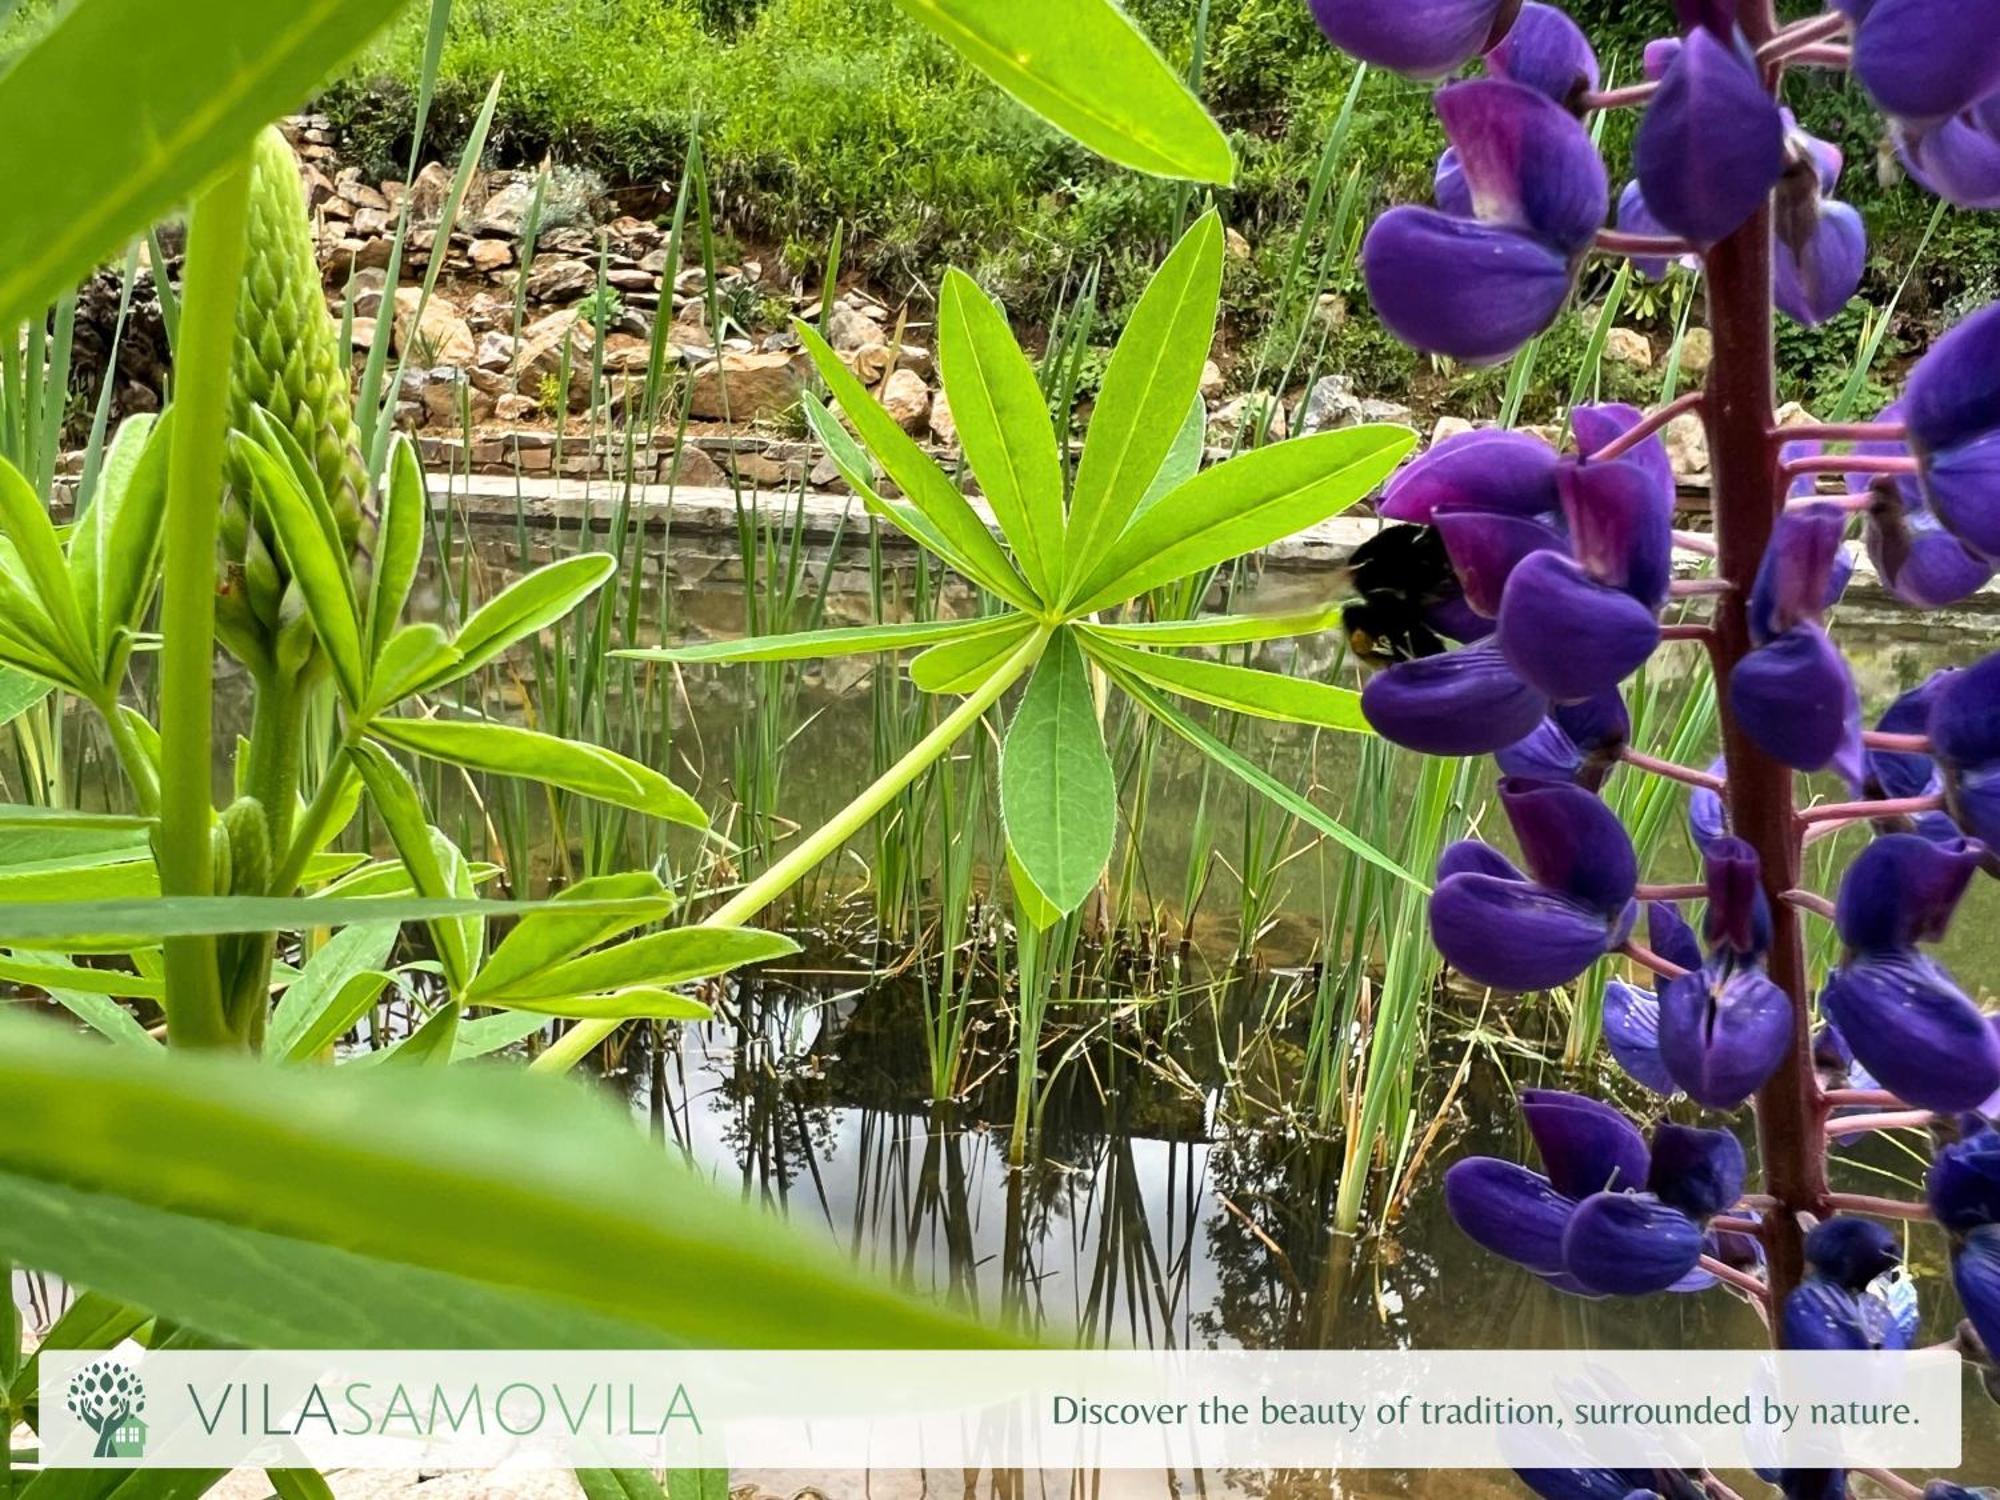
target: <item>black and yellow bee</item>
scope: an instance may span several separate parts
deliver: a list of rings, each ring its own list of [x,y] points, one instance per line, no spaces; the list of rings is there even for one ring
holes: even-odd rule
[[[1438,629],[1439,615],[1460,602],[1461,592],[1440,533],[1432,527],[1412,523],[1388,526],[1355,550],[1342,571],[1346,588],[1358,597],[1342,610],[1342,626],[1352,654],[1372,669],[1442,653],[1450,649],[1450,640]]]

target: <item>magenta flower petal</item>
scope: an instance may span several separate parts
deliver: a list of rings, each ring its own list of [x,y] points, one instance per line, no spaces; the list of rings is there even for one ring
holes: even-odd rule
[[[1528,1089],[1520,1094],[1521,1109],[1550,1182],[1563,1195],[1578,1200],[1598,1191],[1637,1191],[1645,1186],[1649,1170],[1649,1148],[1639,1130],[1619,1110],[1589,1097],[1561,1091]]]
[[[1516,1164],[1495,1159],[1473,1157],[1454,1163],[1444,1175],[1444,1200],[1448,1213],[1463,1233],[1486,1250],[1545,1276],[1562,1270],[1562,1233],[1576,1204],[1555,1190],[1548,1180]]]
[[[1867,234],[1862,216],[1847,203],[1822,199],[1809,232],[1796,245],[1781,236],[1776,245],[1774,293],[1778,307],[1793,320],[1805,326],[1816,326],[1837,317],[1858,290],[1866,266]]]
[[[1842,565],[1842,543],[1849,515],[1833,503],[1812,503],[1781,513],[1758,571],[1748,605],[1749,624],[1753,640],[1760,645],[1804,622],[1819,622],[1836,601],[1849,573]]]
[[[1608,214],[1608,182],[1596,148],[1578,119],[1541,92],[1503,79],[1483,79],[1448,86],[1437,95],[1434,105],[1455,150],[1479,220],[1519,230],[1568,257],[1587,248]]]
[[[1547,709],[1547,699],[1516,677],[1494,646],[1485,642],[1435,656],[1395,664],[1371,677],[1363,688],[1361,706],[1370,725],[1386,740],[1424,754],[1457,757],[1490,753],[1518,741],[1540,722]]]
[[[2000,1131],[1984,1129],[1945,1147],[1934,1161],[1927,1178],[1927,1199],[1940,1224],[1954,1232],[1963,1233],[1985,1224],[2000,1223]]]
[[[1700,1224],[1734,1208],[1743,1193],[1748,1167],[1740,1141],[1727,1130],[1698,1129],[1663,1120],[1653,1132],[1647,1189]]]
[[[1609,1295],[1640,1295],[1665,1290],[1697,1267],[1702,1249],[1700,1229],[1681,1212],[1652,1198],[1638,1194],[1603,1192],[1582,1201],[1572,1215],[1563,1235],[1564,1270],[1591,1291]]]
[[[1842,655],[1818,624],[1801,624],[1752,651],[1732,671],[1728,685],[1731,707],[1748,736],[1768,755],[1793,769],[1807,772],[1833,768],[1858,789],[1862,772],[1859,701],[1850,669]]]
[[[1853,1051],[1855,1058],[1881,1085],[1917,1107],[1947,1112],[1976,1108],[2000,1088],[2000,1044],[1976,1006],[1937,963],[1914,950],[1864,956],[1834,972],[1821,995],[1822,1007]]]
[[[2000,209],[2000,95],[1994,95],[1972,109],[1942,121],[1925,124],[1898,121],[1894,132],[1902,161],[1912,177],[1928,191],[1960,207],[1970,209]]]
[[[1784,126],[1778,108],[1751,65],[1742,55],[1705,28],[1689,34],[1679,55],[1667,69],[1641,123],[1634,144],[1635,171],[1648,208],[1669,231],[1704,248],[1729,236],[1759,209],[1784,170]]]
[[[1992,0],[1875,0],[1859,23],[1854,42],[1853,71],[1885,113],[1909,119],[1942,118],[1968,108],[2000,89],[2000,4]]]
[[[1756,967],[1704,967],[1664,984],[1659,995],[1661,1056],[1676,1084],[1696,1102],[1714,1109],[1735,1109],[1767,1082],[1787,1055],[1793,1032],[1793,1006],[1784,991]]]
[[[1539,520],[1498,512],[1454,507],[1433,512],[1433,523],[1440,533],[1468,605],[1479,614],[1489,619],[1497,615],[1506,581],[1520,561],[1535,552],[1547,550],[1562,551],[1565,539],[1551,526]]]
[[[1577,702],[1616,687],[1650,657],[1660,640],[1658,615],[1623,590],[1592,579],[1574,560],[1547,551],[1529,556],[1513,572],[1503,596],[1494,639],[1515,675],[1545,696],[1559,702]]]
[[[1527,871],[1537,883],[1611,915],[1623,913],[1632,900],[1638,882],[1637,859],[1628,834],[1612,809],[1595,795],[1574,786],[1508,777],[1500,782],[1498,795],[1519,844]]]
[[[1966,889],[1980,865],[1982,847],[1967,840],[1944,846],[1911,834],[1887,834],[1872,841],[1856,857],[1845,874],[1836,904],[1835,925],[1845,945],[1864,956],[1886,954],[1941,940]],[[1851,1044],[1855,1040],[1844,1026],[1841,1032]]]
[[[1668,598],[1672,561],[1672,493],[1661,486],[1646,460],[1635,457],[1603,462],[1573,462],[1558,469],[1557,480],[1575,559],[1597,581],[1620,590],[1654,611]]]
[[[1547,442],[1525,433],[1488,428],[1448,438],[1399,471],[1385,488],[1378,512],[1386,519],[1430,525],[1439,507],[1450,506],[1530,517],[1554,513],[1561,503],[1554,483],[1559,457]]]
[[[1325,35],[1338,47],[1361,60],[1417,78],[1440,78],[1500,43],[1514,19],[1521,0],[1310,0],[1312,14]]]
[[[1571,106],[1580,92],[1597,89],[1600,77],[1599,63],[1585,34],[1562,9],[1533,0],[1528,0],[1503,41],[1484,56],[1485,65],[1492,74],[1532,88],[1565,106]]]
[[[1656,1093],[1668,1096],[1679,1091],[1661,1056],[1659,1035],[1660,1005],[1655,995],[1619,979],[1612,979],[1606,982],[1602,1020],[1603,1034],[1616,1062],[1637,1082]]]
[[[1449,965],[1476,983],[1510,991],[1527,992],[1559,986],[1575,979],[1607,950],[1623,940],[1627,922],[1528,881],[1510,881],[1483,874],[1460,873],[1441,879],[1430,898],[1429,913],[1433,942]]]
[[[1990,1350],[2000,1350],[2000,1225],[1986,1225],[1971,1231],[1953,1257],[1953,1278],[1962,1306],[1983,1344]]]
[[[1501,361],[1553,322],[1569,297],[1573,273],[1569,257],[1517,231],[1407,205],[1391,209],[1376,220],[1363,243],[1363,272],[1377,315],[1400,340],[1419,349],[1479,365]]]

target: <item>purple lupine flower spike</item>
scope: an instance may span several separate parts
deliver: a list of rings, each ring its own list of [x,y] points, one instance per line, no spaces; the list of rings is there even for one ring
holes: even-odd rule
[[[1634,168],[1650,213],[1672,233],[1704,249],[1727,237],[1757,212],[1784,171],[1784,127],[1778,108],[1746,54],[1730,39],[1702,26],[1692,31],[1662,77],[1634,141]]]
[[[1396,744],[1429,755],[1461,756],[1491,753],[1516,743],[1539,725],[1549,709],[1547,698],[1519,680],[1491,642],[1480,642],[1462,649],[1397,664],[1373,675],[1363,687],[1361,705],[1364,716],[1379,735]]]
[[[1661,1054],[1659,990],[1646,990],[1614,977],[1606,982],[1602,1022],[1605,1039],[1616,1061],[1636,1081],[1657,1094],[1672,1095],[1680,1090]],[[1648,947],[1656,954],[1684,970],[1699,970],[1703,960],[1693,931],[1670,903],[1655,901],[1647,906]]]
[[[1970,108],[2000,89],[2000,4],[1993,0],[1877,0],[1865,6],[1843,6],[1857,19],[1852,71],[1885,113],[1908,120],[1936,120]]]
[[[1312,13],[1321,30],[1338,47],[1361,60],[1417,78],[1441,78],[1503,41],[1521,6],[1519,0],[1310,0]]]
[[[1581,94],[1599,87],[1600,67],[1587,37],[1567,14],[1555,6],[1528,0],[1502,42],[1485,55],[1484,63],[1490,74],[1533,88],[1565,106],[1574,108]]]
[[[1825,631],[1823,617],[1849,572],[1840,551],[1848,516],[1839,506],[1822,503],[1787,511],[1780,517],[1749,600],[1750,632],[1756,648],[1739,662],[1727,683],[1731,706],[1746,733],[1770,757],[1799,771],[1836,770],[1858,793],[1863,775],[1859,699],[1848,663]]]
[[[1363,269],[1377,313],[1398,337],[1415,347],[1480,364],[1503,359],[1552,322],[1567,301],[1580,264],[1608,210],[1608,185],[1595,147],[1576,118],[1544,94],[1521,84],[1490,78],[1453,85],[1439,92],[1435,105],[1453,146],[1472,208],[1472,218],[1413,206],[1395,207],[1375,221],[1363,246]]]
[[[1836,906],[1836,926],[1848,951],[1845,962],[1829,977],[1821,1004],[1860,1064],[1885,1087],[1917,1107],[1945,1111],[1977,1108],[2000,1089],[2000,1039],[1945,969],[1915,946],[1941,937],[1963,891],[1980,864],[1984,849],[1968,840],[1942,845],[1908,833],[1881,836],[1860,853],[1844,878]]]
[[[1556,706],[1536,729],[1515,744],[1494,752],[1496,763],[1504,775],[1549,781],[1571,782],[1589,791],[1598,791],[1610,774],[1630,736],[1630,719],[1622,695],[1614,690],[1577,704]]]
[[[1991,847],[2000,847],[2000,701],[1993,696],[2000,691],[2000,656],[1995,654],[1969,668],[1939,675],[1929,696],[1927,724],[1950,816],[1961,830]]]
[[[1836,317],[1858,289],[1866,265],[1867,235],[1864,220],[1851,206],[1832,198],[1844,158],[1837,146],[1806,133],[1786,110],[1782,112],[1789,160],[1776,194],[1774,214],[1774,293],[1779,308],[1795,321],[1812,327]]]
[[[1996,94],[1945,120],[1927,123],[1893,122],[1892,131],[1904,166],[1921,187],[1960,207],[1971,209],[2000,209],[2000,94]]]
[[[1762,969],[1762,959],[1770,940],[1771,920],[1755,849],[1740,839],[1723,836],[1706,849],[1709,900],[1704,927],[1711,954],[1703,965],[1664,984],[1659,991],[1660,1056],[1673,1082],[1699,1104],[1718,1109],[1736,1108],[1769,1079],[1783,1061],[1792,1040],[1794,1009],[1790,998]]]
[[[1871,799],[1905,799],[1944,795],[1945,775],[1931,755],[1920,752],[1871,749],[1865,754],[1867,794]],[[1958,672],[1948,668],[1936,673],[1916,688],[1901,695],[1878,719],[1876,729],[1891,734],[1928,734],[1934,702]],[[1936,842],[1950,843],[1960,838],[1962,830],[1947,811],[1922,813],[1913,818],[1913,831]]]
[[[1438,883],[1429,903],[1433,940],[1448,963],[1476,982],[1518,992],[1543,989],[1573,981],[1599,956],[1624,942],[1636,917],[1637,862],[1629,838],[1615,814],[1594,796],[1572,785],[1504,778],[1499,796],[1522,849],[1527,875],[1487,846],[1470,840],[1451,846],[1440,861]]]
[[[1967,1235],[1953,1257],[1953,1280],[1964,1309],[1981,1341],[1989,1350],[2000,1349],[2000,1224],[1988,1224],[1975,1229]]]
[[[1781,1321],[1782,1342],[1786,1349],[1859,1352],[1903,1349],[1909,1342],[1887,1302],[1870,1290],[1877,1281],[1900,1265],[1902,1257],[1896,1237],[1878,1223],[1857,1218],[1834,1218],[1816,1226],[1805,1242],[1809,1274],[1786,1300]]]
[[[1850,494],[1870,494],[1875,501],[1866,514],[1865,546],[1881,580],[1901,601],[1923,608],[1940,608],[1963,601],[1991,580],[1996,568],[1945,529],[1931,509],[1923,486],[1914,475],[1849,475],[1845,484]],[[1900,456],[1907,450],[1904,443],[1868,442],[1855,445],[1854,454],[1872,457]],[[1900,402],[1883,410],[1879,420],[1898,423],[1905,416]]]
[[[1937,342],[1914,368],[1907,383],[1902,408],[1930,508],[1944,527],[1980,557],[2000,564],[2000,303],[1970,316]]]
[[[1446,439],[1403,468],[1386,485],[1377,511],[1385,520],[1429,524],[1440,505],[1533,517],[1554,514],[1561,506],[1555,478],[1560,458],[1549,444],[1527,433],[1485,428]]]
[[[1940,1224],[1952,1232],[1965,1233],[1986,1224],[2000,1223],[2000,1131],[1989,1127],[1979,1130],[1945,1147],[1934,1161],[1927,1178],[1927,1199]]]

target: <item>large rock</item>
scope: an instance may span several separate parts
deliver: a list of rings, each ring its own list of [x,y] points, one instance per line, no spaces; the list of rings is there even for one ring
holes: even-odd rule
[[[445,200],[449,195],[453,180],[452,174],[442,163],[434,161],[426,164],[408,189],[412,222],[419,224],[434,224],[441,218]]]
[[[518,180],[507,185],[491,196],[484,205],[474,227],[475,233],[482,236],[510,239],[518,238],[523,231],[527,214],[535,196],[531,180]]]
[[[1680,346],[1680,373],[1688,381],[1698,382],[1705,377],[1712,363],[1714,348],[1712,334],[1706,327],[1690,327],[1682,336]]]
[[[776,415],[795,405],[803,389],[809,362],[799,355],[781,352],[730,352],[697,368],[692,374],[689,413],[697,419],[745,422]]]
[[[827,327],[828,341],[836,351],[846,352],[872,345],[884,347],[887,343],[887,334],[882,324],[873,318],[842,303],[834,305],[828,317]]]
[[[1649,340],[1638,330],[1626,327],[1614,327],[1608,332],[1602,356],[1609,363],[1626,366],[1641,372],[1650,370],[1654,362],[1654,354]]]
[[[947,394],[943,389],[939,389],[932,398],[929,420],[932,435],[939,444],[948,447],[958,447],[958,432]]]
[[[1676,417],[1663,432],[1662,438],[1677,480],[1683,483],[1704,480],[1709,473],[1710,461],[1706,428],[1699,413],[1688,412]]]
[[[414,346],[423,364],[467,366],[475,359],[476,345],[468,323],[454,303],[435,293],[418,310],[423,291],[418,287],[403,287],[396,290],[393,326],[393,346],[398,353]]]
[[[932,403],[929,389],[922,378],[911,370],[899,367],[890,373],[879,394],[882,405],[904,431],[914,434],[922,432],[926,427]]]
[[[536,261],[529,273],[526,289],[528,300],[544,304],[564,304],[581,298],[595,286],[596,272],[590,264],[582,260],[541,258]]]
[[[1400,403],[1355,395],[1345,376],[1328,375],[1316,382],[1301,405],[1296,426],[1301,435],[1374,423],[1410,424],[1414,418],[1410,408]]]
[[[570,312],[552,314],[524,328],[518,360],[517,392],[541,401],[547,383],[561,376],[564,350],[567,343],[569,362],[567,398],[572,408],[586,402],[589,397],[594,336],[590,327]]]

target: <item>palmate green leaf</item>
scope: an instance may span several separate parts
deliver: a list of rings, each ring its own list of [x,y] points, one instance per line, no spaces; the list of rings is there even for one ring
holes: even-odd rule
[[[12,464],[0,457],[0,531],[13,546],[25,581],[53,631],[47,642],[57,660],[80,682],[93,682],[97,676],[90,643],[71,578],[68,563],[47,508],[28,481]]]
[[[358,717],[373,718],[448,672],[461,659],[440,626],[426,622],[403,625],[377,647],[369,675],[367,701]]]
[[[157,583],[163,536],[167,462],[173,418],[170,411],[164,416],[137,415],[122,423],[108,448],[93,501],[73,530],[67,551],[71,580],[100,670],[100,678],[109,687],[115,680],[119,643],[139,628]]]
[[[1086,651],[1103,666],[1140,678],[1167,691],[1239,713],[1308,726],[1365,734],[1373,733],[1361,711],[1359,693],[1327,684],[1237,665],[1147,651],[1086,637]]]
[[[486,721],[379,719],[367,727],[369,736],[430,758],[480,771],[529,779],[665,820],[696,827],[707,827],[707,815],[692,797],[660,773],[612,750],[515,726]]]
[[[0,667],[0,727],[8,724],[46,698],[54,688],[50,683],[4,667]],[[4,826],[4,814],[0,814],[0,826]]]
[[[464,677],[516,644],[566,616],[610,578],[617,568],[616,558],[604,553],[582,553],[542,567],[513,582],[472,614],[451,641],[458,658],[418,686],[422,689],[434,689]]]
[[[64,832],[124,836],[107,838],[105,842],[115,848],[143,848],[145,839],[129,837],[134,833],[143,834],[152,827],[153,820],[137,814],[106,813],[44,806],[8,804],[0,806],[0,829],[10,836],[4,841],[5,853],[0,855],[0,864],[19,863],[14,853],[18,848],[13,836],[17,831],[44,832],[55,830]]]
[[[335,522],[322,497],[317,506],[288,464],[259,442],[241,434],[231,434],[231,455],[248,469],[259,500],[268,515],[287,569],[303,598],[316,636],[326,652],[342,697],[351,710],[364,702],[368,673],[351,573]],[[270,420],[259,410],[256,417],[268,428]]]
[[[398,0],[304,0],[274,7],[265,0],[187,0],[165,26],[156,0],[79,0],[0,76],[0,139],[8,143],[0,171],[0,192],[13,207],[0,224],[0,326],[16,327],[173,209],[247,148],[258,128],[296,106],[396,11]]]
[[[374,568],[367,605],[367,641],[372,659],[379,657],[382,647],[392,639],[420,566],[429,506],[423,473],[413,444],[400,433],[392,439],[375,550]]]
[[[348,755],[363,779],[376,811],[380,814],[418,899],[443,900],[452,896],[451,878],[439,856],[418,790],[402,766],[376,745],[364,743],[350,748]],[[431,923],[431,932],[451,990],[456,993],[469,983],[475,967],[459,926],[450,920]]]
[[[1202,616],[1186,620],[1163,620],[1126,623],[1091,623],[1078,626],[1089,638],[1151,648],[1205,647],[1248,644],[1312,635],[1340,627],[1343,605],[1336,604],[1277,614],[1226,614]]]
[[[1360,835],[1341,824],[1289,786],[1262,770],[1208,731],[1142,679],[1107,668],[1120,687],[1151,717],[1282,809],[1389,874],[1420,891],[1428,892],[1430,886],[1391,856]]]
[[[1057,910],[1067,913],[1079,907],[1099,879],[1113,848],[1116,820],[1115,778],[1101,732],[1085,663],[1071,631],[1058,631],[1038,665],[1004,738],[1000,766],[1001,809],[1008,843],[1030,881]]]
[[[59,961],[0,955],[0,979],[10,983],[28,985],[52,992],[58,989],[94,995],[164,999],[164,982],[157,978]]]
[[[1264,547],[1333,516],[1367,496],[1392,473],[1417,440],[1407,428],[1371,424],[1304,437],[1249,452],[1200,473],[1135,521],[1078,587],[1071,613],[1085,614],[1123,602],[1162,585]]]
[[[268,1051],[282,1055],[336,1002],[342,989],[357,975],[385,967],[396,942],[400,928],[394,923],[350,925],[335,934],[310,955],[299,975],[285,988],[267,1023],[265,1044]]]
[[[955,269],[947,271],[939,294],[938,363],[964,452],[1025,577],[1039,598],[1057,598],[1064,565],[1064,475],[1046,395],[1012,334],[1005,316],[970,278]]]
[[[809,430],[825,449],[839,474],[871,514],[894,527],[968,578],[978,571],[918,509],[905,500],[886,498],[877,489],[878,476],[873,460],[852,435],[812,391],[801,395],[801,405]]]
[[[920,690],[932,693],[962,693],[972,691],[1015,652],[1034,627],[1033,621],[1023,614],[1013,613],[1001,617],[1001,627],[975,636],[932,647],[914,658],[908,666],[911,680]]]
[[[1066,916],[1041,890],[1023,867],[1010,843],[1005,852],[1006,866],[1015,900],[1016,916],[1039,931],[1045,931]]]
[[[453,1062],[463,1009],[457,1000],[448,1000],[431,1013],[417,1029],[385,1050],[368,1054],[369,1063],[392,1069],[441,1069]]]
[[[304,1025],[280,1047],[276,1042],[267,1041],[266,1052],[280,1053],[286,1062],[303,1062],[314,1058],[367,1016],[392,980],[392,975],[382,970],[363,970],[348,975],[319,1008],[304,1018]]]
[[[1095,574],[1109,549],[1118,541],[1175,446],[1199,393],[1200,375],[1212,345],[1222,273],[1223,237],[1220,218],[1211,211],[1191,227],[1157,271],[1138,302],[1106,369],[1078,464],[1070,511],[1065,601],[1075,597],[1085,579]]]
[[[72,1350],[108,1350],[139,1332],[151,1320],[150,1314],[88,1290],[79,1291],[5,1389],[6,1398],[18,1408],[37,1404],[39,1379],[38,1356],[42,1349]]]
[[[264,1347],[995,1347],[1012,1341],[965,1318],[850,1270],[824,1242],[792,1228],[671,1160],[615,1107],[561,1081],[495,1068],[450,1069],[417,1077],[394,1069],[278,1070],[224,1057],[170,1057],[163,1067],[16,1022],[0,1024],[0,1096],[8,1101],[8,1128],[0,1134],[0,1252],[224,1341]]]
[[[1207,406],[1197,393],[1170,448],[1133,513],[1134,517],[1141,516],[1160,500],[1193,477],[1200,469],[1204,455],[1207,426]]]
[[[1154,175],[1227,185],[1234,177],[1234,159],[1226,138],[1176,72],[1162,58],[1132,21],[1111,0],[1010,0],[1001,6],[976,0],[896,0],[902,10],[934,31],[963,57],[1026,107],[1098,154],[1121,165]]]
[[[1023,609],[1036,609],[1034,593],[960,490],[882,407],[812,327],[795,318],[794,327],[842,411],[874,457],[912,505],[951,547],[950,561],[991,592]]]
[[[647,934],[583,956],[467,994],[469,1003],[522,1007],[524,1002],[559,1001],[639,987],[656,989],[718,975],[749,964],[768,961],[798,953],[798,943],[784,935],[755,929],[690,926]]]
[[[674,900],[657,875],[647,871],[587,878],[559,892],[543,910],[522,919],[497,946],[470,985],[465,998],[472,1004],[486,1003],[484,997],[522,981],[576,955],[669,913]],[[569,910],[574,904],[605,900],[649,903],[652,909],[646,913],[572,914]]]
[[[107,995],[95,992],[60,989],[49,991],[50,998],[89,1027],[114,1043],[157,1057],[163,1055],[161,1044],[152,1037],[133,1014]]]
[[[565,998],[521,998],[497,1002],[507,1008],[529,1014],[584,1020],[637,1020],[704,1021],[714,1018],[713,1010],[701,1001],[669,989],[639,986],[602,994],[578,995]]]
[[[945,642],[990,637],[1022,617],[1008,614],[968,619],[906,622],[764,636],[678,647],[632,648],[612,652],[616,657],[684,663],[741,663],[806,660],[923,648]]]

